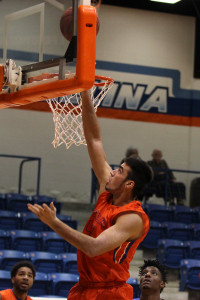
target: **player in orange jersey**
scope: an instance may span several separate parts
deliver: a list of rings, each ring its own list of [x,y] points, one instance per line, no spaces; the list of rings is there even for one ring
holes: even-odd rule
[[[32,287],[36,273],[34,265],[29,261],[20,261],[13,266],[11,270],[11,279],[13,286],[13,288],[0,291],[0,299],[3,300],[32,300],[32,298],[27,295],[30,288]]]
[[[40,206],[28,204],[29,209],[63,238],[77,248],[77,261],[80,278],[79,283],[72,288],[68,296],[68,300],[107,300],[111,299],[132,300],[133,296],[133,288],[125,282],[129,277],[129,265],[139,244],[142,242],[149,230],[149,219],[143,210],[140,203],[137,200],[137,196],[146,184],[152,180],[152,169],[148,164],[140,159],[131,157],[125,159],[118,169],[112,170],[107,161],[102,142],[98,120],[91,100],[89,90],[82,92],[82,112],[83,126],[89,154],[93,168],[99,183],[99,197],[95,208],[82,233],[75,230],[60,221],[56,216],[56,210],[53,204]]]

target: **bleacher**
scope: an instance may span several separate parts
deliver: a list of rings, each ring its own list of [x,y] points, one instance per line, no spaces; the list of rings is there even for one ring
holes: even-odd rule
[[[174,206],[168,207],[164,205],[156,204],[149,204],[143,204],[143,208],[149,216],[151,221],[150,230],[140,247],[143,249],[154,249],[158,259],[162,263],[173,272],[173,269],[178,270],[179,278],[179,291],[186,291],[191,292],[191,291],[199,293],[200,289],[200,241],[199,237],[200,229],[200,207]],[[198,295],[196,299],[200,296]]]
[[[15,263],[24,259],[29,260],[35,265],[36,271],[36,277],[33,286],[29,292],[30,295],[40,297],[56,298],[67,297],[70,288],[77,282],[79,278],[77,270],[77,260],[76,249],[51,230],[51,228],[42,223],[35,215],[27,210],[27,203],[35,203],[40,204],[45,203],[49,204],[52,200],[57,209],[58,217],[65,223],[75,229],[78,227],[78,221],[67,215],[60,213],[62,204],[52,197],[44,195],[40,196],[36,195],[30,196],[22,194],[12,193],[0,194],[0,270],[0,290],[12,287],[10,276],[10,270]]]
[[[74,229],[78,229],[78,220],[74,219],[69,215],[61,214],[62,203],[58,202],[55,198],[47,196],[28,196],[21,194],[11,193],[0,194],[0,257],[0,290],[12,287],[10,276],[10,270],[15,263],[24,259],[29,260],[33,263],[36,269],[36,277],[33,285],[28,294],[39,299],[43,299],[47,298],[56,299],[66,298],[72,286],[78,282],[79,278],[77,266],[77,259],[76,248],[65,241],[58,235],[54,232],[48,226],[44,224],[32,213],[27,210],[27,203],[45,203],[49,204],[52,200],[58,211],[57,216],[65,223]],[[138,298],[140,294],[138,279],[130,277],[128,281],[134,288],[134,298]]]

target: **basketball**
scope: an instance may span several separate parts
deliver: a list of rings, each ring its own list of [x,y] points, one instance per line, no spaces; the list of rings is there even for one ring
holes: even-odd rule
[[[65,38],[69,41],[71,41],[73,34],[73,7],[70,7],[65,11],[61,17],[60,22],[60,28],[61,32]],[[97,34],[98,34],[100,26],[100,21],[97,15],[96,33]]]

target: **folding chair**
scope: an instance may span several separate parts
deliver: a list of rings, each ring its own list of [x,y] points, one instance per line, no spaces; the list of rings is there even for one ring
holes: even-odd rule
[[[10,271],[4,270],[0,270],[0,290],[2,290],[12,288],[12,284],[11,279]]]
[[[7,203],[6,194],[4,194],[0,193],[0,210],[7,210]]]
[[[1,250],[0,253],[0,269],[5,270],[6,270],[10,271],[14,264],[22,260],[28,260],[29,258],[28,253],[22,252],[24,251],[12,250]]]
[[[48,231],[49,229],[49,227],[47,225],[40,221],[41,220],[37,217],[31,212],[23,212],[21,213],[22,221],[22,228],[26,230],[37,231],[35,232]]]
[[[61,253],[60,256],[62,258],[63,264],[63,272],[65,273],[69,273],[78,275],[79,274],[77,266],[77,254],[75,253]]]
[[[200,261],[200,241],[186,241],[185,243],[188,247],[189,249],[188,258],[193,259],[199,259]]]
[[[52,294],[52,285],[48,278],[48,275],[45,273],[40,272],[36,272],[36,276],[34,280],[34,283],[32,287],[29,291],[29,295],[34,296],[38,296],[44,294],[49,295],[47,294]]]
[[[67,215],[59,214],[58,212],[57,216],[61,221],[74,229],[76,229],[77,231],[78,225],[78,221],[76,220],[72,220],[72,217]],[[50,227],[49,229],[51,231],[52,231]]]
[[[30,203],[34,203],[31,200],[31,198],[29,196],[21,194],[9,193],[10,194],[6,194],[7,204],[7,209],[10,210],[18,212],[27,211],[27,204]]]
[[[70,252],[70,244],[66,241],[60,236],[57,233],[53,232],[46,231],[44,232],[39,233],[40,238],[41,236],[42,242],[42,250],[45,251],[54,253],[69,252]]]
[[[174,219],[174,207],[167,207],[163,205],[153,204],[146,204],[145,206],[145,210],[148,215],[150,219],[151,220],[159,222],[164,222],[173,221]]]
[[[166,237],[166,225],[156,221],[151,221],[150,224],[150,229],[144,240],[142,241],[141,246],[147,248],[157,248],[158,246],[158,240]]]
[[[57,254],[48,252],[40,251],[32,251],[34,252],[30,252],[29,257],[30,255],[30,259],[34,265],[38,273],[39,272],[48,273],[57,272],[61,272],[62,270],[62,260]]]
[[[22,225],[22,218],[20,214],[18,213],[13,211],[1,210],[0,213],[0,228],[5,230],[20,229],[21,229]]]
[[[36,196],[31,196],[31,200],[36,203],[40,205],[43,205],[41,204],[46,203],[48,205],[52,202],[53,202],[55,207],[56,207],[57,211],[57,213],[60,213],[61,209],[61,203],[59,202],[57,202],[56,198],[50,196],[44,195],[34,195]]]
[[[134,300],[135,298],[139,298],[141,293],[139,286],[139,283],[137,279],[132,277],[130,277],[127,281],[127,283],[131,285],[133,288],[133,296]]]
[[[48,275],[49,280],[52,280],[53,288],[53,294],[56,295],[60,296],[67,297],[71,288],[79,281],[79,276],[75,275],[76,274],[62,273],[53,273]]]
[[[37,232],[28,230],[12,230],[11,232],[10,230],[11,242],[11,246],[13,250],[18,250],[26,252],[34,251],[38,251],[41,250],[42,239],[41,238],[38,234]]]
[[[200,290],[200,261],[195,259],[183,259],[185,260],[181,260],[180,267],[180,291],[183,291],[187,289],[198,290]]]
[[[10,233],[5,230],[1,229],[0,230],[0,249],[10,249],[11,245],[11,240]]]
[[[194,224],[189,224],[188,226],[193,232],[193,240],[195,240],[199,241],[200,239],[200,223],[192,223]]]
[[[164,223],[166,226],[166,235],[167,239],[171,239],[184,241],[191,240],[193,237],[193,231],[187,224],[175,222],[167,222],[169,223]]]
[[[159,261],[168,267],[174,269],[180,268],[180,261],[183,259],[187,258],[188,250],[188,246],[183,243],[182,241],[178,240],[163,239],[158,241],[158,250],[157,254]]]
[[[198,210],[185,206],[176,206],[174,212],[174,220],[175,222],[179,222],[187,224],[196,223],[198,219]]]

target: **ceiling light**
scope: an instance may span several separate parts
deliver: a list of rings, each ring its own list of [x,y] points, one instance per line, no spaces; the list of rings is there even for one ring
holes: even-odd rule
[[[159,2],[171,4],[174,4],[182,0],[151,0],[149,1]]]

